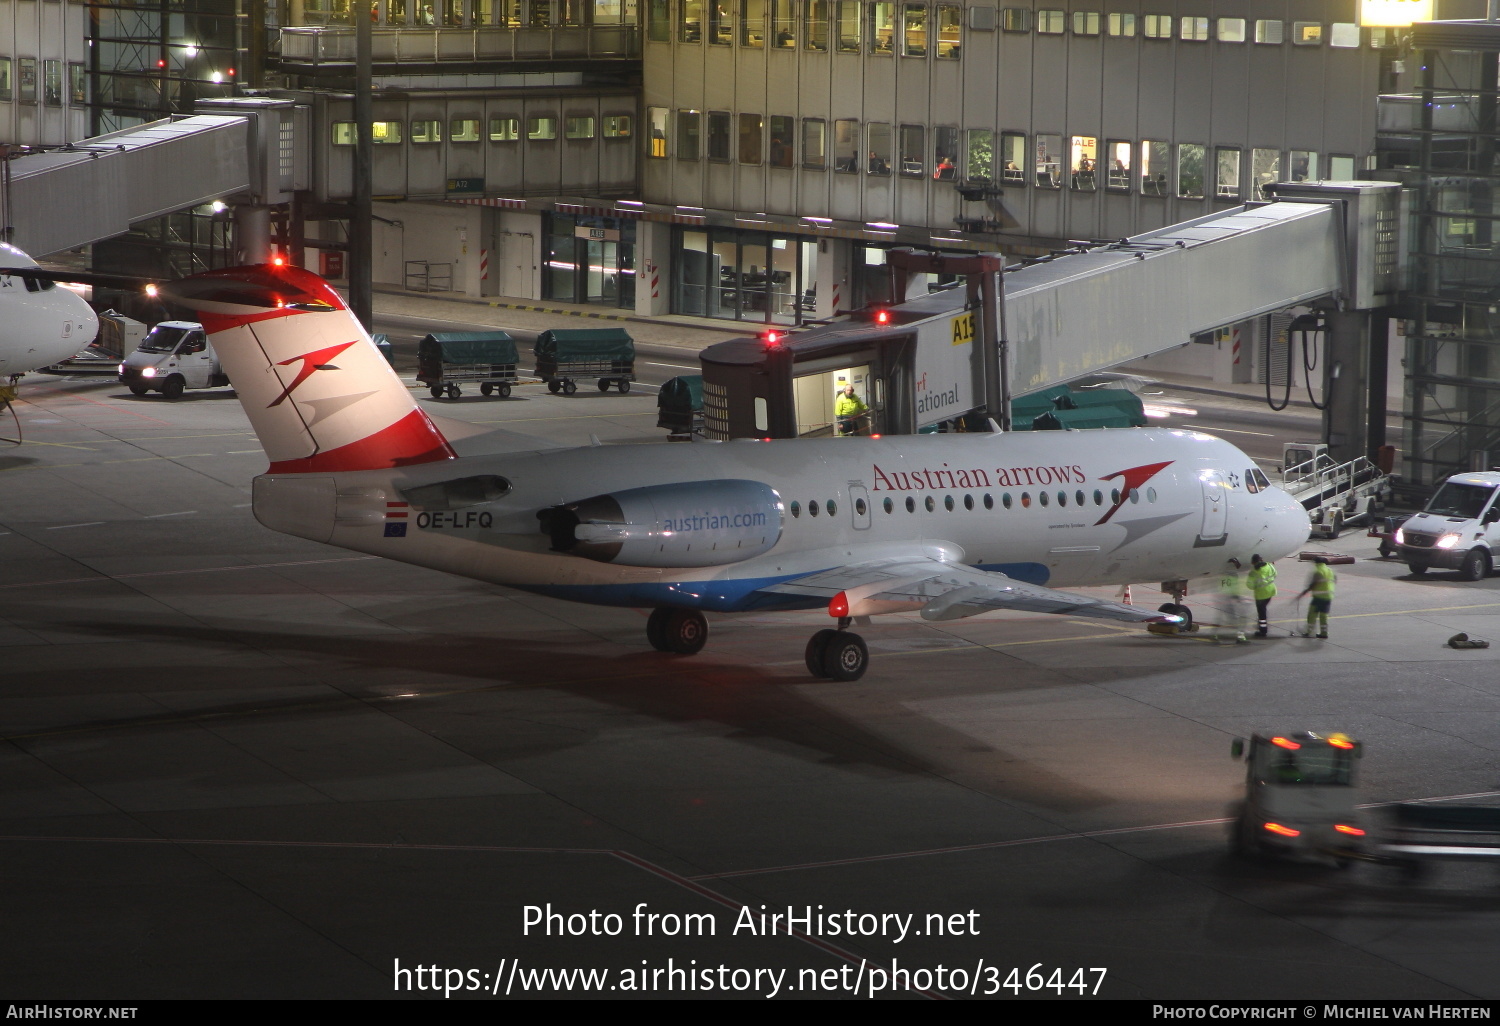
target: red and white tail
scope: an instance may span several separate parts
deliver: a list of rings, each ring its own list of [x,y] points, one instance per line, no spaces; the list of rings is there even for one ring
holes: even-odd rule
[[[196,311],[271,463],[268,474],[319,473],[386,468],[455,458],[447,439],[424,413],[340,297],[323,279],[304,269],[268,264],[217,270],[188,277],[163,289],[174,302]]]

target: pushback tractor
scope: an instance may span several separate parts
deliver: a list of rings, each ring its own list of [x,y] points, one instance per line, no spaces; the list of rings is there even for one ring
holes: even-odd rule
[[[1246,857],[1331,858],[1341,869],[1363,855],[1365,832],[1358,813],[1359,794],[1355,774],[1362,746],[1339,732],[1325,735],[1303,731],[1281,735],[1254,735],[1248,740],[1235,738],[1231,750],[1233,757],[1247,762],[1246,793],[1232,824],[1231,848]]]

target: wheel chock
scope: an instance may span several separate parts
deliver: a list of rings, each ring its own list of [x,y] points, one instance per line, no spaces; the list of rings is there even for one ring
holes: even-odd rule
[[[1446,644],[1452,649],[1484,649],[1489,647],[1489,642],[1486,640],[1470,638],[1466,633],[1459,633],[1449,638]]]

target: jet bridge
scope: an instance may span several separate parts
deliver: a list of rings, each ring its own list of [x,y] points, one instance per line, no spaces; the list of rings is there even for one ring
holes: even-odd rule
[[[245,97],[201,102],[199,114],[173,117],[92,138],[60,148],[18,156],[7,161],[0,196],[0,223],[10,229],[9,241],[37,258],[125,233],[131,223],[233,196],[263,210],[267,205],[286,201],[295,189],[307,187],[306,137],[308,109],[280,99]]]
[[[1184,345],[1200,334],[1298,304],[1327,307],[1332,374],[1329,443],[1355,450],[1344,459],[1364,454],[1362,383],[1378,375],[1367,374],[1368,311],[1395,301],[1403,252],[1398,240],[1402,194],[1395,182],[1285,183],[1273,188],[1279,201],[1240,207],[1113,243],[1091,244],[1005,270],[999,335],[1007,344],[1012,391],[1025,394]],[[884,313],[888,322],[844,321],[782,335],[776,340],[730,340],[703,352],[706,430],[714,437],[790,436],[831,431],[833,394],[849,383],[870,403],[869,429],[892,433],[916,432],[986,408],[983,324],[965,289],[957,288],[899,303]]]

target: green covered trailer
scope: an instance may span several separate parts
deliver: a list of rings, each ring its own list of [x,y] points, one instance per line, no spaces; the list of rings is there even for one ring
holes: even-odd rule
[[[505,331],[433,333],[426,335],[419,344],[417,379],[427,385],[434,399],[446,394],[451,400],[461,396],[461,383],[478,384],[482,394],[487,396],[497,391],[501,397],[508,396],[517,379],[518,352],[514,341]]]
[[[628,392],[630,384],[634,379],[634,342],[624,329],[613,328],[595,329],[550,329],[539,333],[534,348],[537,376],[543,379],[552,393],[573,394],[577,389],[575,378],[597,378],[599,391],[607,391],[613,383],[621,393]]]

